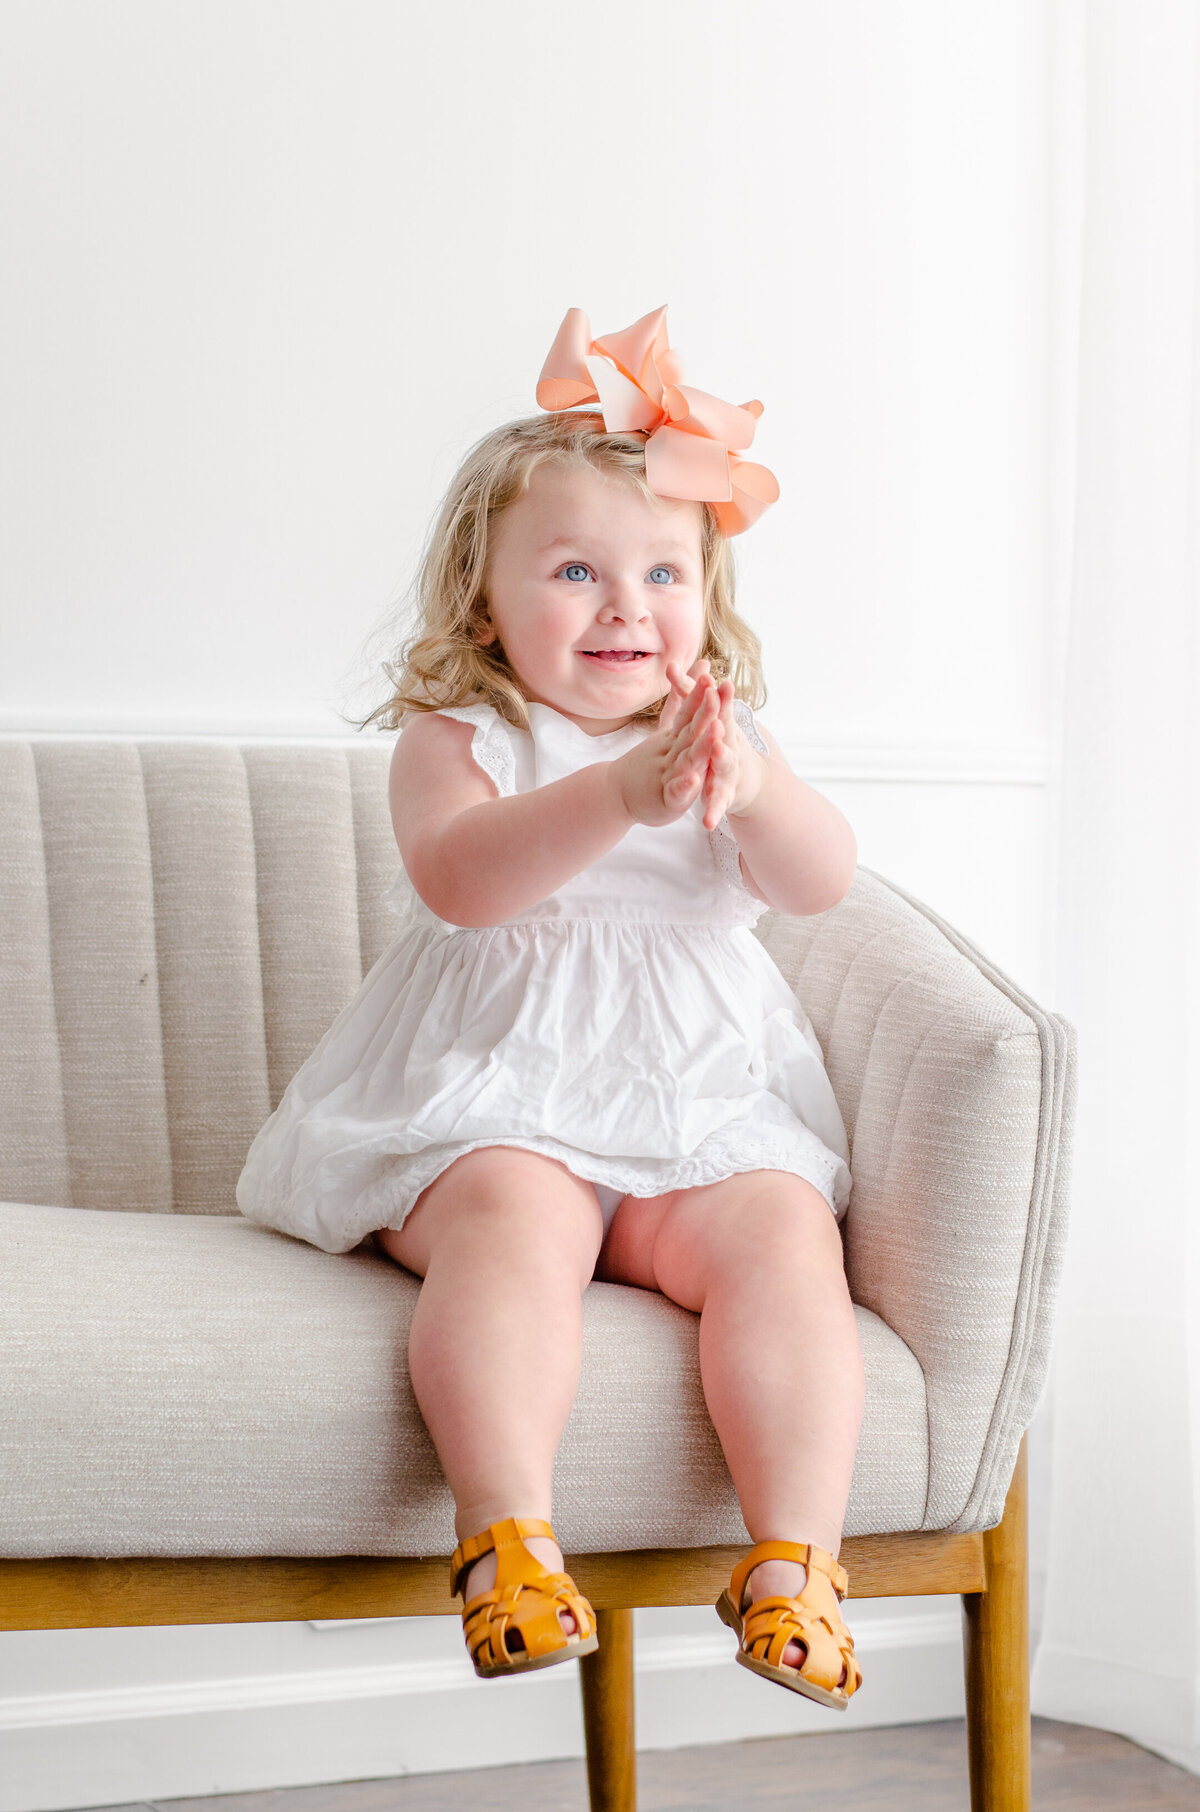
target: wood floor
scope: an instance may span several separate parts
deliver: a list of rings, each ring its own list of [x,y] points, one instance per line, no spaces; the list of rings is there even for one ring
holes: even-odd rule
[[[965,1724],[957,1720],[863,1731],[853,1735],[827,1734],[641,1753],[638,1758],[639,1812],[739,1812],[742,1808],[802,1812],[969,1812]],[[495,1769],[394,1778],[155,1802],[155,1812],[393,1812],[588,1812],[583,1761],[564,1761]],[[1033,1718],[1033,1807],[1039,1812],[1200,1812],[1200,1779],[1109,1732]],[[104,1812],[149,1812],[143,1808],[107,1808]]]

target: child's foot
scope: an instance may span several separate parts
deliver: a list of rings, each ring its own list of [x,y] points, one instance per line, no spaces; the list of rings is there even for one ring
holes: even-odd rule
[[[497,1554],[492,1550],[471,1567],[464,1583],[464,1603],[490,1588],[495,1582],[497,1567]],[[529,1536],[525,1538],[525,1546],[540,1563],[552,1571],[564,1571],[563,1553],[558,1544],[549,1538]],[[568,1611],[560,1609],[559,1620],[566,1635],[573,1636],[577,1631],[576,1620]],[[523,1649],[525,1645],[518,1630],[513,1629],[509,1635],[508,1645],[512,1650]]]
[[[803,1564],[782,1560],[762,1562],[748,1577],[740,1608],[744,1613],[753,1602],[765,1597],[779,1596],[798,1597],[807,1582],[808,1570]],[[781,1658],[783,1666],[801,1669],[805,1657],[805,1648],[800,1644],[792,1640],[787,1645]],[[847,1671],[844,1664],[838,1687],[847,1684]],[[835,1607],[837,1603],[836,1596],[830,1587]]]

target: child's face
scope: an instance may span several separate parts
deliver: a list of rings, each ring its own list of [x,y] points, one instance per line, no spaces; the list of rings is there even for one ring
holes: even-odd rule
[[[581,471],[546,462],[533,469],[528,490],[503,512],[495,525],[484,585],[493,640],[498,637],[528,699],[550,705],[592,735],[616,729],[667,692],[666,663],[674,658],[686,672],[698,658],[704,635],[701,505],[689,501],[649,500],[629,481],[588,468]],[[600,651],[637,651],[630,659],[602,658]]]

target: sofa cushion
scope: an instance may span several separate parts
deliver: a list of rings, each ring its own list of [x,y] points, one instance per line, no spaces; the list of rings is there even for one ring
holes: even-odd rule
[[[0,1203],[0,1554],[10,1557],[448,1555],[454,1544],[453,1504],[409,1384],[404,1349],[419,1282],[368,1245],[334,1256],[235,1216],[177,1216]],[[749,1539],[698,1382],[697,1317],[650,1291],[594,1282],[584,1298],[584,1354],[579,1395],[558,1454],[554,1524],[568,1552],[726,1544]],[[929,1480],[924,1376],[913,1354],[876,1314],[856,1308],[866,1370],[866,1406],[845,1531],[847,1535],[920,1528]]]

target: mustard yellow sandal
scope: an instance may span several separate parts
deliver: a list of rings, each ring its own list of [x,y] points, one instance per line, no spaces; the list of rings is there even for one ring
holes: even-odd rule
[[[477,1676],[487,1678],[530,1671],[590,1654],[599,1648],[595,1613],[567,1573],[548,1571],[525,1546],[525,1536],[556,1538],[550,1524],[537,1519],[505,1519],[458,1544],[451,1561],[451,1593],[458,1596],[471,1565],[494,1549],[497,1556],[497,1574],[493,1587],[464,1603],[462,1615],[465,1635]],[[576,1621],[576,1635],[567,1635],[559,1619],[559,1611],[567,1611]],[[509,1647],[510,1633],[520,1633],[524,1648]]]
[[[767,1541],[756,1544],[734,1570],[729,1587],[715,1605],[723,1622],[737,1633],[740,1645],[735,1660],[750,1670],[834,1709],[845,1710],[863,1677],[855,1657],[853,1640],[837,1609],[848,1589],[848,1575],[828,1551],[810,1544]],[[748,1577],[761,1562],[778,1559],[797,1562],[807,1567],[806,1583],[797,1597],[770,1596],[752,1602],[743,1614],[741,1607]],[[787,1645],[794,1640],[806,1651],[800,1668],[781,1663]]]

